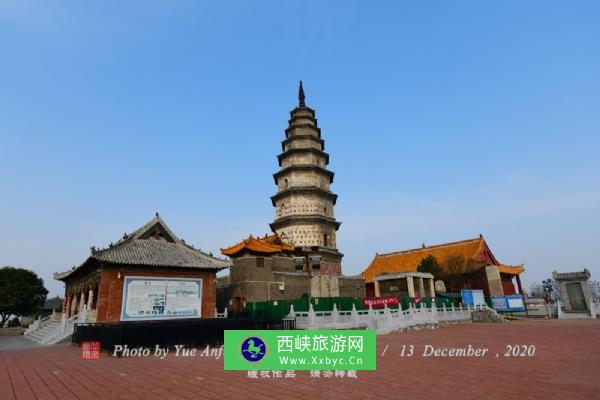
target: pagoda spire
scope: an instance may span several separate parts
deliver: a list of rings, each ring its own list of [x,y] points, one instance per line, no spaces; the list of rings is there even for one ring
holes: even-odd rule
[[[299,87],[299,92],[298,96],[299,102],[299,107],[305,107],[305,95],[303,87],[302,80],[300,80]]]

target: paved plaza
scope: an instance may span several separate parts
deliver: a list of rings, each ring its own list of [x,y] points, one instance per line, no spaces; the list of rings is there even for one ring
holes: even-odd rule
[[[600,320],[526,320],[500,324],[470,324],[445,326],[437,330],[397,333],[378,337],[378,371],[357,371],[357,378],[339,377],[311,377],[309,371],[296,371],[296,378],[259,377],[251,380],[244,371],[223,371],[223,361],[203,357],[187,358],[114,358],[105,353],[96,361],[81,361],[79,348],[70,345],[19,348],[28,343],[9,337],[0,337],[0,399],[217,399],[221,400],[236,399],[263,400],[286,399],[453,399],[600,399]],[[489,349],[484,357],[438,358],[421,356],[425,345],[441,348],[473,347]],[[505,357],[506,345],[535,345],[535,355],[530,357]],[[413,357],[401,357],[402,345],[415,346]]]

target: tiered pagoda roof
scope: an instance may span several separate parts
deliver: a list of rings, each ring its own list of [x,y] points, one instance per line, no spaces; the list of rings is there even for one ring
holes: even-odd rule
[[[372,282],[374,277],[381,274],[386,273],[416,272],[419,265],[423,259],[429,256],[434,256],[442,268],[443,268],[446,261],[452,257],[460,257],[467,261],[483,262],[487,265],[494,265],[498,267],[500,273],[511,275],[518,275],[524,271],[524,266],[511,266],[500,263],[495,257],[491,251],[482,235],[477,238],[431,246],[424,246],[420,248],[400,251],[384,254],[377,254],[369,266],[364,270],[362,274],[366,282]]]
[[[275,219],[270,225],[272,231],[278,233],[283,238],[296,246],[307,247],[317,246],[337,252],[335,237],[341,223],[334,218],[334,209],[338,196],[330,190],[330,186],[334,179],[334,173],[326,168],[329,163],[329,154],[324,151],[324,141],[321,137],[321,130],[318,126],[315,110],[306,106],[304,89],[300,80],[298,95],[298,105],[291,111],[288,126],[285,130],[285,139],[282,143],[282,151],[278,156],[279,170],[272,175],[277,186],[277,193],[270,197],[276,212]]]
[[[246,239],[228,248],[221,249],[222,254],[230,257],[234,257],[242,254],[246,252],[254,254],[260,254],[269,255],[283,253],[291,253],[295,250],[293,246],[282,241],[280,237],[276,234],[274,234],[260,238],[255,238],[251,235]]]

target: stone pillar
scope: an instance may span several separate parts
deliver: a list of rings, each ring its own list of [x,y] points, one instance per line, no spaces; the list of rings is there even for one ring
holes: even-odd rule
[[[69,316],[70,317],[74,315],[78,307],[77,301],[78,303],[78,297],[76,293],[72,294],[71,299],[70,309]]]
[[[491,265],[485,268],[486,276],[488,284],[489,292],[490,296],[504,296],[500,274],[497,266]]]
[[[424,278],[420,277],[418,278],[419,286],[419,297],[425,297],[425,295]]]
[[[312,276],[310,280],[310,284],[311,298],[320,297],[321,297],[321,284],[319,276]]]
[[[326,276],[319,276],[320,284],[320,296],[318,297],[331,297],[330,290],[330,283],[328,278],[330,277]]]
[[[79,312],[82,311],[85,303],[85,291],[86,290],[82,289],[80,295],[79,305],[78,310]]]
[[[93,302],[94,294],[94,293],[93,289],[90,289],[88,293],[88,297],[87,306],[88,310],[91,310]]]
[[[379,281],[375,280],[374,281],[374,287],[375,297],[381,297],[380,290],[380,288]]]
[[[410,298],[415,297],[415,293],[414,286],[413,278],[412,276],[408,276],[407,278],[406,276],[407,282],[408,294]]]
[[[518,288],[519,294],[523,295],[524,293],[522,286],[521,280],[519,275],[516,275],[516,279]]]
[[[435,298],[435,292],[434,279],[432,278],[430,279],[428,279],[429,284],[429,288],[430,296],[431,298]]]

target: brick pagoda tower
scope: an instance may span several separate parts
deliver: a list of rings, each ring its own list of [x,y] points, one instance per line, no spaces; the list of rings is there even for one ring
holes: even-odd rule
[[[295,246],[297,253],[311,256],[316,255],[321,256],[320,268],[314,269],[312,273],[318,275],[341,275],[341,260],[343,256],[336,248],[336,233],[341,223],[334,218],[334,207],[337,197],[330,189],[330,185],[333,181],[334,173],[326,169],[330,156],[324,152],[324,141],[321,137],[321,131],[317,124],[314,110],[305,105],[305,97],[302,84],[300,80],[298,106],[290,112],[289,126],[285,131],[286,137],[282,144],[282,152],[278,157],[280,170],[273,175],[278,191],[271,199],[276,212],[275,221],[270,224],[272,231],[278,234],[282,240]]]

